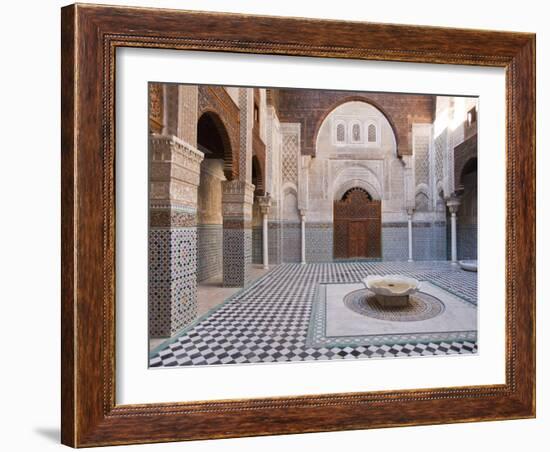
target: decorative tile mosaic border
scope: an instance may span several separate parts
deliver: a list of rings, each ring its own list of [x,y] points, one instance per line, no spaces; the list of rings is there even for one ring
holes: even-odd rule
[[[476,341],[436,342],[425,343],[411,342],[406,344],[358,346],[311,347],[306,344],[313,306],[316,286],[321,283],[358,283],[366,274],[389,274],[400,273],[429,281],[460,296],[466,302],[477,305],[477,279],[475,273],[465,272],[447,262],[379,263],[351,262],[347,263],[297,264],[283,264],[276,267],[245,289],[238,292],[218,306],[176,334],[174,338],[162,344],[149,354],[149,367],[190,366],[287,362],[302,362],[326,360],[406,357],[478,353]]]
[[[149,283],[148,292],[149,336],[154,337],[165,337],[170,336],[195,319],[197,311],[196,298],[196,271],[197,267],[196,254],[196,228],[173,228],[169,229],[151,229],[149,233]]]
[[[432,333],[434,332],[382,335],[365,335],[343,336],[326,336],[327,315],[326,304],[326,286],[330,284],[320,284],[315,287],[315,300],[312,307],[311,318],[306,344],[311,347],[347,347],[345,346],[357,347],[362,346],[367,347],[373,345],[379,346],[384,345],[391,347],[395,345],[403,345],[412,343],[416,344],[421,343],[425,344],[441,342],[457,342],[468,341],[473,343],[477,343],[477,331],[451,331],[443,333]],[[451,296],[460,301],[471,305],[471,303],[446,291]],[[440,286],[436,285],[441,290],[445,290]]]

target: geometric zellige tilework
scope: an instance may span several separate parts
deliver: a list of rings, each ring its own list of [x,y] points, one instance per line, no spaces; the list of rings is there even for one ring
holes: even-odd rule
[[[203,225],[199,224],[197,227],[197,281],[200,282],[222,273],[222,261],[223,257],[222,253],[223,243],[223,227],[221,224],[213,225]]]
[[[360,262],[301,264],[281,264],[248,287],[227,300],[220,306],[181,332],[177,337],[153,350],[149,356],[149,366],[157,367],[254,363],[399,357],[477,353],[477,342],[470,339],[446,341],[437,339],[429,343],[410,340],[406,343],[396,343],[390,338],[375,345],[362,344],[312,345],[308,340],[314,305],[318,300],[316,289],[320,283],[357,283],[368,274],[392,274],[399,273],[429,282],[463,299],[465,303],[477,304],[477,274],[458,269],[447,262]]]
[[[151,337],[166,337],[171,336],[196,319],[197,314],[196,281],[197,264],[196,253],[196,228],[174,228],[158,229],[149,230],[149,289],[148,293],[149,333]]]
[[[477,224],[467,225],[458,222],[457,227],[457,252],[459,260],[477,260],[477,241],[478,237]]]
[[[306,223],[306,262],[310,263],[321,262],[331,262],[333,259],[333,227],[332,223]]]
[[[299,223],[288,221],[281,222],[282,230],[281,228],[282,236],[282,261],[286,263],[296,263],[301,261],[301,224]]]
[[[263,244],[262,240],[263,236],[263,231],[262,227],[256,226],[252,228],[252,262],[255,264],[263,264]]]
[[[252,230],[249,228],[242,229],[224,228],[223,233],[223,285],[226,287],[244,287],[248,285],[249,281],[249,270],[252,263]]]

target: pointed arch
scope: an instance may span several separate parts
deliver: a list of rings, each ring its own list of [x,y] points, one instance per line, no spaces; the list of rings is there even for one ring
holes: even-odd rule
[[[224,160],[224,174],[227,180],[232,180],[234,175],[233,170],[233,148],[228,130],[222,118],[214,111],[210,110],[206,110],[200,116],[197,123],[197,147],[205,154],[205,158],[218,158]]]
[[[329,115],[337,108],[345,103],[354,102],[362,102],[370,105],[378,110],[388,122],[392,130],[395,142],[398,157],[400,154],[400,148],[399,137],[396,125],[390,115],[376,102],[371,99],[366,95],[350,95],[337,100],[328,107],[319,118],[316,124],[313,136],[313,143],[316,143],[322,125]],[[362,132],[366,135],[364,131]]]

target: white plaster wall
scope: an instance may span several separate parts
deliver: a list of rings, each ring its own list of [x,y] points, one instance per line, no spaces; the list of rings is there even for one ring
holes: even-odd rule
[[[443,180],[437,180],[436,183],[443,187],[445,197],[450,196],[454,189],[454,148],[471,136],[473,130],[466,130],[465,124],[469,110],[476,106],[479,110],[478,98],[437,96],[436,101],[436,114],[434,122],[434,141],[439,139],[444,143],[443,162]]]
[[[344,193],[341,191],[356,185],[367,189],[373,198],[382,200],[383,220],[390,217],[392,222],[398,217],[406,218],[404,202],[404,163],[397,157],[395,136],[389,122],[381,112],[371,105],[363,102],[354,101],[340,105],[329,114],[320,127],[316,143],[316,155],[309,167],[309,202],[307,216],[307,221],[320,222],[333,222],[333,200]],[[337,144],[335,137],[335,123],[342,121],[349,125],[358,120],[363,126],[362,144]],[[372,121],[377,125],[378,138],[376,143],[366,143],[366,125]]]
[[[298,209],[298,202],[296,194],[293,189],[287,189],[284,194],[283,203],[283,220],[290,222],[299,222],[300,220]]]

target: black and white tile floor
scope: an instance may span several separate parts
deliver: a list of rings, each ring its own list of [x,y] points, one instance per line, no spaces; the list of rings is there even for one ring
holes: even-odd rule
[[[333,347],[312,347],[307,344],[308,331],[315,295],[315,286],[320,283],[356,283],[369,274],[402,274],[431,282],[473,304],[477,304],[477,273],[465,272],[447,262],[380,263],[360,262],[349,263],[295,264],[280,265],[246,289],[238,293],[182,331],[178,336],[162,344],[149,354],[149,367],[158,367],[322,360],[438,355],[443,354],[469,354],[477,352],[477,343],[468,341],[454,342],[421,343]]]

